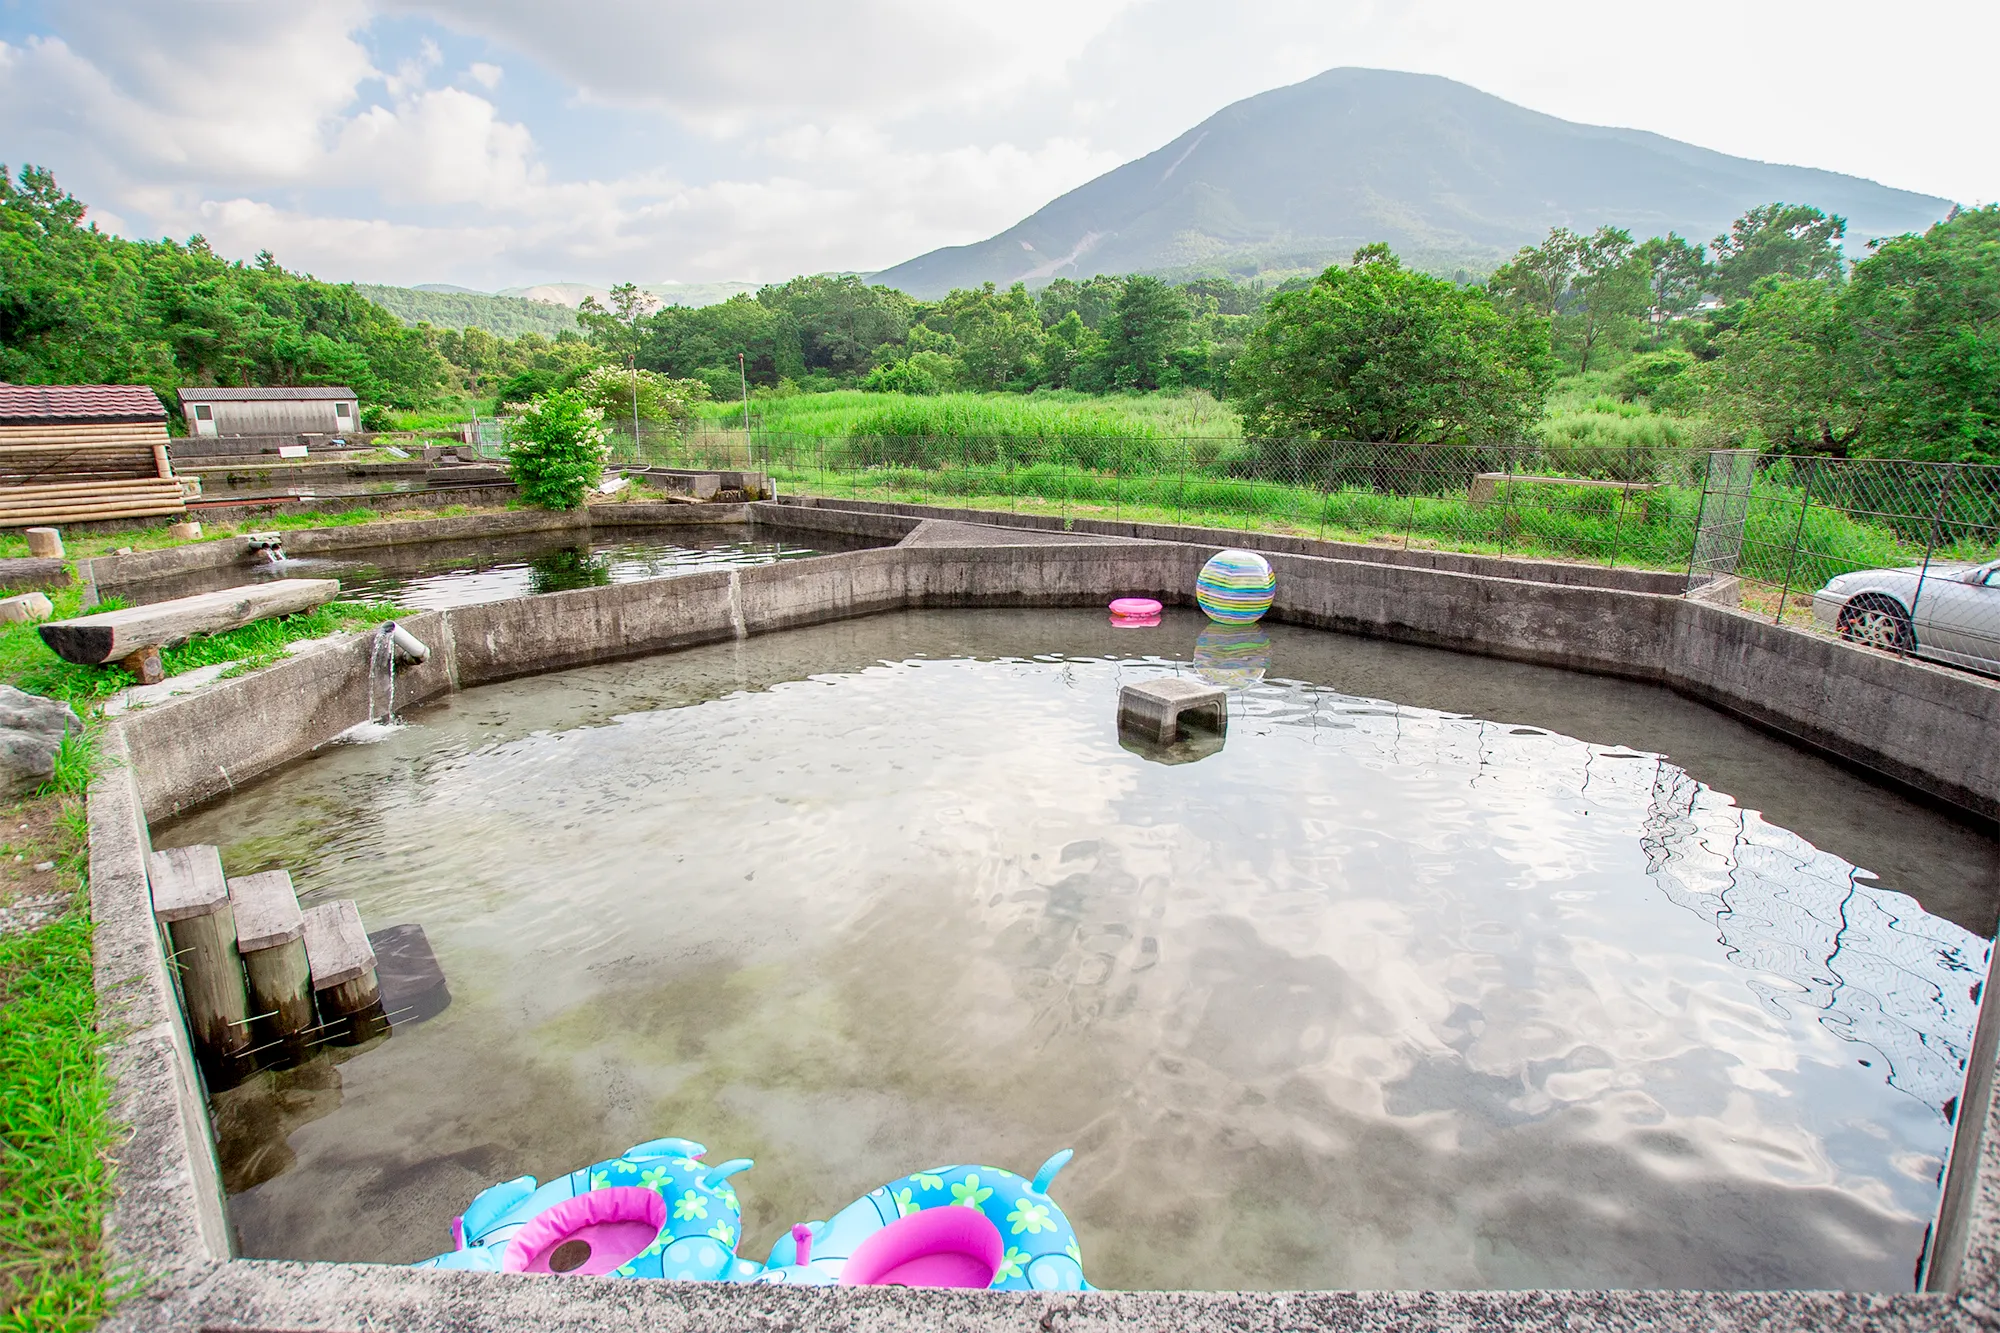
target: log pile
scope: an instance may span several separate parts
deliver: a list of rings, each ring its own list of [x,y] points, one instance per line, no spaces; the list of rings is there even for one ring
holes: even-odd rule
[[[184,495],[172,475],[165,426],[155,422],[105,422],[101,423],[0,425],[0,528],[109,519],[176,515],[185,512]]]

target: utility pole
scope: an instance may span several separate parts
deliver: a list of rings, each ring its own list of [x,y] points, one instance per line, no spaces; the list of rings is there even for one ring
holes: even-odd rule
[[[635,354],[628,354],[628,367],[630,374],[633,415],[634,439],[634,462],[641,461],[639,426],[639,413],[637,389]]]
[[[750,429],[750,416],[747,392],[747,372],[745,364],[745,354],[739,351],[739,376],[742,389],[742,398],[746,436]]]

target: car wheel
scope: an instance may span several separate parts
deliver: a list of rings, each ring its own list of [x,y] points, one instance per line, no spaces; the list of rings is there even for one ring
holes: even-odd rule
[[[1908,612],[1892,598],[1878,594],[1863,594],[1850,600],[1841,610],[1837,619],[1837,627],[1842,637],[1850,641],[1898,653],[1908,653],[1915,649],[1914,628]]]

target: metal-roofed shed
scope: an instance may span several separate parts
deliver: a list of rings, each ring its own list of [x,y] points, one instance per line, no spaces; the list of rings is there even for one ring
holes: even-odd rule
[[[334,436],[359,429],[358,397],[346,386],[315,386],[260,388],[206,388],[197,386],[179,389],[178,397],[191,437],[292,436]]]

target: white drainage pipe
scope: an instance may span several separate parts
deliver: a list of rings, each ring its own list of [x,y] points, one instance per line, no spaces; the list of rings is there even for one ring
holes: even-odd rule
[[[427,661],[430,654],[429,648],[394,621],[383,623],[380,632],[386,635],[395,652],[398,662],[420,664]]]

